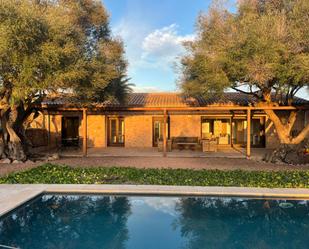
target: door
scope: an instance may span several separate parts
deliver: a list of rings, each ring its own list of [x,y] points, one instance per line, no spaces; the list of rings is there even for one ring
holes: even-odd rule
[[[62,145],[65,146],[78,146],[79,142],[79,117],[62,117],[62,127],[61,131]]]
[[[159,117],[157,118],[153,118],[153,147],[157,147],[158,145],[158,140],[163,140],[163,132],[164,122],[164,118]],[[169,120],[167,120],[166,128],[166,132],[167,140],[169,137]]]
[[[109,118],[108,121],[109,134],[108,141],[108,145],[111,146],[124,146],[124,118]]]
[[[236,119],[234,119],[232,123],[232,130],[233,128],[232,136],[233,144],[245,145],[247,138],[246,130],[247,124],[246,120]]]
[[[265,119],[266,118],[263,117],[259,118],[253,118],[251,124],[251,129],[250,133],[251,137],[251,146],[256,147],[265,147]],[[244,146],[246,145],[247,137],[247,121],[245,120],[240,120],[234,119],[232,123],[233,129],[233,144],[239,144]]]

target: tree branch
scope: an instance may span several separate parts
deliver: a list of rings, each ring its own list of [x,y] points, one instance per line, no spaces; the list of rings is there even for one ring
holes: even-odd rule
[[[298,144],[300,143],[308,136],[309,132],[309,124],[307,124],[307,125],[296,137],[291,140],[291,143],[294,144]]]
[[[292,111],[291,110],[290,115],[287,121],[287,127],[289,134],[291,131],[292,127],[293,127],[297,117],[298,112],[296,111]]]
[[[281,120],[280,119],[274,111],[274,110],[265,109],[264,111],[268,116],[273,123],[277,132],[277,134],[281,144],[289,144],[290,142],[289,132],[287,130],[285,126],[286,125],[283,125]]]
[[[260,91],[253,92],[252,90],[249,92],[247,92],[243,90],[239,89],[236,87],[231,87],[232,89],[237,91],[248,95],[252,95],[259,99],[260,99],[260,97],[257,93]]]

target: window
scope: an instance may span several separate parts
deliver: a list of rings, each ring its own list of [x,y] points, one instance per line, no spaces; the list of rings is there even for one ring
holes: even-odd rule
[[[214,137],[218,139],[219,144],[228,144],[230,143],[231,125],[230,119],[224,118],[220,119],[214,118],[202,118],[202,139],[207,139],[212,138]]]

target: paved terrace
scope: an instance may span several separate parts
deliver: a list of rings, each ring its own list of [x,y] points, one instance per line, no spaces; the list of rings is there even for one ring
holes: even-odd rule
[[[0,217],[35,197],[40,194],[45,193],[62,193],[89,194],[93,193],[98,194],[112,194],[145,195],[159,195],[182,196],[224,196],[233,197],[231,196],[258,198],[277,198],[286,199],[290,198],[297,199],[309,199],[309,189],[282,189],[254,188],[226,187],[203,187],[181,186],[168,186],[146,185],[47,185],[41,184],[35,185],[8,185],[4,184],[0,186]]]
[[[219,145],[217,152],[203,152],[199,150],[182,149],[184,150],[173,149],[171,152],[167,152],[167,157],[176,158],[246,158],[246,152],[245,148],[237,146],[238,147],[232,147],[229,145]],[[162,157],[164,152],[159,152],[157,148],[136,148],[114,147],[107,147],[105,148],[88,148],[87,153],[87,157]],[[53,152],[58,152],[63,157],[80,157],[84,155],[82,149],[76,148],[64,148],[58,151],[54,150]],[[264,158],[265,154],[271,151],[264,148],[252,148],[251,158],[257,160],[261,160]]]

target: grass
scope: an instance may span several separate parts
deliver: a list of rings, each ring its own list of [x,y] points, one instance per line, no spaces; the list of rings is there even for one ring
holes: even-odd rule
[[[296,188],[309,188],[309,171],[280,171],[276,172],[264,171],[251,171],[235,170],[231,171],[209,170],[173,169],[151,169],[119,168],[115,167],[107,168],[73,168],[68,166],[64,166],[49,164],[44,164],[42,166],[22,172],[11,174],[5,177],[0,178],[0,183],[18,184],[36,184],[40,183],[49,184],[143,184],[166,185],[208,186],[239,186],[243,187]]]

